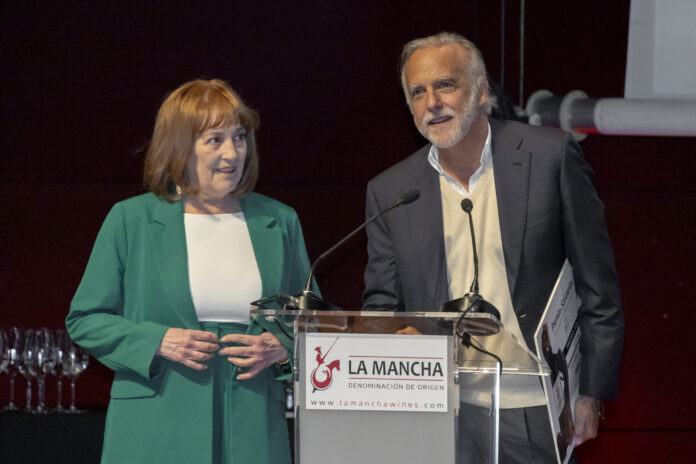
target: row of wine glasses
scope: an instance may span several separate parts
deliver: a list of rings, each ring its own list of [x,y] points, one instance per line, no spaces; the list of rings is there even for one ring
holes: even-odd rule
[[[82,412],[75,407],[75,385],[77,378],[89,365],[89,357],[85,350],[72,342],[65,330],[50,330],[46,328],[32,329],[11,328],[0,330],[0,373],[6,373],[9,377],[9,402],[4,409],[5,411],[19,410],[14,402],[15,392],[15,380],[18,373],[26,378],[26,405],[23,411],[42,414],[49,412],[45,402],[46,378],[48,374],[55,376],[57,388],[57,405],[54,412],[78,413]],[[62,406],[62,380],[65,376],[70,380],[71,390],[71,404],[67,409]],[[36,379],[38,395],[37,406],[32,408],[32,379]]]

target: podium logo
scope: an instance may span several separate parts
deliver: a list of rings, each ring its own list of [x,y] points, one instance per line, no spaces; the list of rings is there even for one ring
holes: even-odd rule
[[[322,391],[328,389],[332,385],[333,379],[333,371],[335,370],[340,371],[340,360],[338,359],[331,361],[327,364],[326,359],[329,353],[339,338],[337,337],[327,352],[323,355],[321,345],[314,348],[317,354],[315,358],[317,365],[312,372],[311,377],[311,382],[313,389],[312,394],[318,390]]]

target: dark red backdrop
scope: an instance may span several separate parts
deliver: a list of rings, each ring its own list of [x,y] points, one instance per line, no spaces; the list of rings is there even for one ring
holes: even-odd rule
[[[438,2],[407,1],[391,2],[308,1],[302,2],[157,2],[157,6],[138,5],[98,6],[91,2],[7,2],[1,7],[0,140],[0,326],[61,327],[101,221],[115,201],[141,192],[140,177],[143,155],[157,109],[167,91],[194,77],[223,77],[260,113],[261,180],[258,190],[296,207],[302,221],[310,254],[313,259],[362,220],[365,182],[423,144],[407,113],[396,74],[396,59],[405,40],[443,30],[459,31],[481,47],[492,77],[503,82],[514,102],[519,101],[519,4],[506,0],[504,60],[501,51],[501,2],[455,0]],[[692,309],[696,192],[691,182],[696,160],[695,139],[590,136],[582,145],[596,172],[614,246],[625,308],[626,340],[619,399],[609,403],[601,437],[580,449],[585,462],[635,461],[677,462],[695,439],[696,409],[690,390],[696,381],[695,357],[689,344],[696,324]],[[594,97],[622,97],[628,27],[628,1],[596,2],[601,8],[587,8],[587,2],[551,1],[526,2],[524,97],[542,87],[560,95],[579,88]],[[318,274],[323,294],[344,308],[359,307],[365,239],[361,236],[332,258]],[[78,382],[82,405],[97,406],[107,403],[111,372],[95,363]],[[7,381],[0,381],[0,403],[7,399]]]

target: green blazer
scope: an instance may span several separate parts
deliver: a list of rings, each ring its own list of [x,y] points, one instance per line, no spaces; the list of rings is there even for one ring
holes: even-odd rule
[[[65,324],[72,339],[101,362],[115,371],[107,419],[102,463],[212,462],[213,388],[211,369],[200,372],[155,356],[158,345],[169,327],[201,329],[190,295],[182,202],[169,203],[150,193],[116,203],[106,218],[97,238],[84,275],[72,302]],[[261,277],[263,296],[278,293],[295,294],[301,290],[310,268],[299,220],[293,209],[267,197],[252,193],[240,199]],[[234,443],[230,446],[252,448],[258,451],[254,462],[286,462],[287,456],[273,454],[277,447],[283,455],[287,452],[284,446],[276,447],[278,440],[287,442],[284,409],[278,413],[285,399],[281,372],[274,367],[267,369],[268,385],[257,401],[250,401],[241,417],[235,418],[253,429],[253,442]],[[247,333],[258,334],[263,329],[252,322]],[[248,419],[256,416],[273,419],[269,421]]]

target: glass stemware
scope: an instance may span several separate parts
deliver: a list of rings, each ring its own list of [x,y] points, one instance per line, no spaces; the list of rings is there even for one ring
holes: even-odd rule
[[[75,385],[77,377],[88,367],[89,361],[89,356],[85,349],[71,342],[70,342],[68,350],[63,360],[63,369],[64,375],[70,379],[71,389],[71,406],[64,412],[69,413],[82,413],[83,411],[76,408],[75,403]]]
[[[6,368],[9,378],[9,402],[4,409],[10,411],[18,409],[14,402],[15,394],[15,380],[17,373],[23,365],[22,360],[22,354],[24,342],[24,331],[18,327],[13,327],[3,332],[5,337],[5,345],[2,357],[7,364]]]
[[[62,384],[62,380],[65,375],[63,364],[64,360],[68,353],[71,342],[70,338],[65,330],[55,330],[51,352],[51,356],[53,361],[51,372],[56,378],[57,397],[56,404],[56,408],[52,411],[57,412],[64,412],[65,410],[62,404],[62,395],[63,389]]]
[[[32,413],[32,381],[33,377],[25,362],[26,337],[32,332],[32,329],[28,329],[24,331],[21,345],[18,348],[18,355],[15,361],[15,366],[18,372],[23,375],[26,381],[26,404],[23,410],[28,413]]]
[[[0,374],[7,372],[9,376],[8,370],[9,362],[9,357],[7,353],[7,349],[8,339],[6,331],[3,328],[0,332]]]
[[[38,401],[36,409],[31,412],[42,414],[48,413],[45,403],[45,379],[47,374],[51,371],[53,363],[53,359],[51,355],[52,339],[51,332],[45,328],[28,331],[25,337],[25,349],[23,354],[23,358],[26,369],[30,376],[36,378],[38,387]]]

